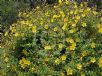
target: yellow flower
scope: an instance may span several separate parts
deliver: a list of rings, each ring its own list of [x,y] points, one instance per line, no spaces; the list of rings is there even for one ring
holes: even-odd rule
[[[47,29],[50,27],[47,25],[45,25],[44,28]]]
[[[76,42],[80,42],[80,38],[76,38],[75,40]]]
[[[101,22],[102,21],[102,17],[100,17]]]
[[[76,16],[76,18],[75,16],[76,20],[80,20],[80,16]]]
[[[19,22],[22,24],[25,24],[25,21],[23,20]]]
[[[47,57],[46,56],[44,60],[47,62],[49,61],[49,58]]]
[[[82,12],[85,10],[81,9],[78,11],[82,13]]]
[[[51,48],[51,46],[49,45],[47,45],[43,48],[46,50],[50,50]]]
[[[22,53],[26,55],[30,54],[25,50],[23,50]]]
[[[54,6],[55,10],[57,7],[55,4]]]
[[[77,5],[74,5],[75,10],[77,7]]]
[[[68,6],[69,2],[68,0],[65,0],[65,2]]]
[[[61,63],[60,62],[60,59],[58,58],[56,59],[55,59],[54,63],[57,64]]]
[[[77,65],[77,69],[80,69],[78,70],[82,69],[82,65],[80,63],[78,64]]]
[[[76,25],[77,24],[73,23],[72,26],[75,27]]]
[[[16,71],[17,67],[16,65],[12,65],[11,67],[13,71]]]
[[[31,63],[31,62],[27,60],[26,60],[24,57],[22,61],[25,63],[23,64],[30,65]]]
[[[68,48],[71,50],[75,50],[76,47],[76,43],[72,43],[70,47]]]
[[[10,30],[12,30],[12,28],[14,27],[10,26]]]
[[[72,75],[73,74],[73,70],[70,68],[69,68],[66,70],[67,74],[68,75]]]
[[[87,26],[85,22],[82,22],[82,26],[85,27]]]
[[[102,57],[100,57],[98,61],[99,68],[100,67],[102,67]]]
[[[17,37],[20,35],[16,32],[14,35]]]
[[[92,14],[97,15],[97,12],[95,11],[92,12],[94,13]]]
[[[11,32],[14,33],[16,31],[15,27],[12,27]]]
[[[81,62],[83,59],[82,55],[80,58]]]
[[[78,14],[78,10],[75,10],[74,13],[74,15]]]
[[[33,24],[28,24],[30,28],[31,26],[32,28]]]
[[[65,17],[65,15],[63,11],[60,11],[61,16],[64,17]]]
[[[0,32],[0,36],[1,35],[4,33]]]
[[[51,22],[54,22],[54,19],[52,17]]]
[[[62,2],[62,0],[58,0],[59,4],[63,3]]]
[[[59,15],[53,15],[53,18],[59,18],[61,16]]]
[[[68,42],[73,43],[74,43],[74,40],[71,38],[66,38],[66,42],[70,43]]]
[[[76,46],[71,45],[69,48],[71,49],[69,50],[75,50]]]
[[[69,13],[69,14],[73,14],[74,12],[72,9]]]
[[[36,26],[34,26],[36,25],[32,26],[32,32],[35,33],[36,33]]]
[[[31,64],[31,62],[24,58],[22,58],[19,62],[19,63],[23,69]]]
[[[38,6],[35,8],[39,9],[41,7]]]
[[[95,57],[91,57],[90,62],[92,63],[96,62],[96,61]]]
[[[67,29],[67,25],[63,25],[62,28],[62,30],[66,31],[65,30]]]
[[[40,21],[40,25],[43,25],[44,22],[42,21]]]
[[[58,47],[61,49],[63,48],[63,44],[61,43],[57,45],[59,46]]]
[[[19,18],[20,17],[22,13],[20,11],[18,14]]]
[[[20,36],[24,37],[24,33],[21,33]]]
[[[5,32],[4,36],[7,36],[8,34],[8,32]]]
[[[92,44],[91,42],[91,48],[95,48],[96,46],[97,45],[93,42]]]
[[[57,18],[57,15],[53,15],[53,18]]]
[[[99,23],[95,26],[97,26],[97,28],[101,28],[102,25]]]
[[[78,22],[78,20],[75,20],[76,25]]]
[[[92,9],[88,7],[86,10],[88,12]]]
[[[81,73],[81,76],[85,76],[85,73]]]
[[[36,70],[35,66],[34,68],[33,66],[31,69],[32,72],[35,72]]]
[[[0,47],[1,48],[2,48],[1,44]]]
[[[58,28],[56,27],[55,26],[54,31],[58,31]]]
[[[75,29],[71,29],[70,31],[69,29],[69,33],[74,33],[75,31]]]
[[[81,3],[80,6],[83,7],[83,3]]]
[[[61,71],[60,75],[61,73],[61,76],[65,76],[63,72]]]
[[[9,58],[7,57],[3,60],[6,62],[10,61],[9,60]]]
[[[82,50],[82,55],[83,57],[87,55],[88,54],[86,50],[84,50],[83,52]]]
[[[82,14],[82,17],[85,17],[85,14]]]
[[[66,38],[66,42],[69,43],[71,38]]]
[[[66,55],[62,55],[60,59],[63,61],[65,61],[67,56]]]
[[[70,45],[75,46],[76,46],[76,43],[75,42]]]
[[[102,33],[102,27],[97,30],[99,31],[97,32]]]
[[[68,20],[67,16],[65,19],[64,17],[64,22],[67,22]]]

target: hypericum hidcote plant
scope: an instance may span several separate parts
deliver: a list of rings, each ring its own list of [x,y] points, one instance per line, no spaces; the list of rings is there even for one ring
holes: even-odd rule
[[[31,11],[19,12],[19,20],[15,23],[13,23],[10,27],[10,33],[6,32],[3,39],[3,43],[5,44],[3,47],[5,52],[2,55],[2,63],[6,64],[3,67],[7,69],[3,69],[2,74],[8,76],[12,74],[15,76],[66,76],[92,76],[96,75],[101,76],[102,74],[101,69],[102,71],[102,19],[101,15],[102,16],[100,12],[96,12],[95,10],[88,7],[86,3],[82,3],[78,6],[76,2],[72,2],[66,1],[65,2],[59,1],[59,4],[57,5],[52,6],[48,5],[43,8],[37,7]]]

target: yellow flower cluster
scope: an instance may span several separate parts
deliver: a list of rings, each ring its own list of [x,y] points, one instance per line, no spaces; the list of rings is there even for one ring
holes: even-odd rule
[[[99,68],[100,67],[102,67],[102,57],[100,57],[98,61]]]
[[[96,62],[96,58],[95,57],[91,57],[90,61],[91,63],[95,63]]]
[[[23,69],[24,69],[32,63],[28,60],[24,58],[22,58],[19,62],[19,63]]]
[[[59,0],[59,3],[62,3],[62,0]]]
[[[61,50],[63,48],[63,44],[59,43],[58,46]]]
[[[73,74],[73,70],[70,68],[69,68],[65,71],[67,71],[67,75],[72,75]]]
[[[56,58],[54,61],[54,64],[58,64],[63,61],[66,61],[67,55],[63,54],[65,55],[60,56],[60,58]]]
[[[27,56],[29,53],[25,50],[24,50],[21,52]]]
[[[82,22],[82,26],[85,27],[87,26],[85,22]]]
[[[65,61],[67,56],[66,55],[62,55],[60,59],[63,61]]]
[[[55,59],[54,63],[57,64],[61,63],[60,62],[60,59],[58,58],[56,59]]]
[[[93,42],[91,45],[92,48],[95,48],[96,46],[97,45]]]
[[[70,43],[74,43],[74,40],[71,38],[66,38],[66,42]]]
[[[32,32],[35,33],[36,33],[36,26],[34,26],[36,25],[32,26]]]
[[[80,64],[81,63],[77,64],[77,69],[81,70],[82,69],[82,65]]]
[[[51,46],[49,45],[47,45],[43,48],[46,50],[51,50]]]

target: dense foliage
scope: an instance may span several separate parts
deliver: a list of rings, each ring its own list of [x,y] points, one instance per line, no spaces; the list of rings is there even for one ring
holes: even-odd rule
[[[96,75],[101,76],[102,74],[101,69],[102,71],[102,15],[100,12],[96,12],[95,10],[88,7],[86,3],[82,3],[78,6],[76,2],[71,2],[67,1],[63,2],[59,0],[59,4],[57,5],[52,6],[48,5],[43,8],[37,7],[31,11],[19,12],[18,16],[19,16],[18,20],[10,26],[10,31],[5,33],[3,39],[2,45],[3,45],[0,50],[3,50],[1,54],[1,65],[0,74],[3,76],[12,76],[10,75],[17,76],[71,76],[69,75],[76,76],[92,76]]]
[[[28,5],[23,2],[19,2],[11,0],[0,0],[0,25],[2,29],[6,29],[4,28],[8,29],[10,24],[12,24],[14,21],[15,23],[18,17],[17,16],[19,11],[23,11],[23,10],[27,9],[27,7]]]
[[[30,8],[34,8],[39,5],[44,7],[46,4],[51,4],[56,3],[59,1],[57,0],[0,0],[0,25],[2,29],[6,29],[4,28],[8,29],[10,24],[12,24],[14,21],[15,23],[18,18],[17,16],[18,12],[18,11],[22,11],[27,9]],[[98,10],[102,9],[102,1],[100,0],[87,0],[89,8],[90,7],[95,7],[95,5],[98,9],[96,10]],[[82,2],[86,0],[74,0],[76,1],[80,4]],[[60,1],[64,1],[66,0],[62,0]]]
[[[6,25],[11,23],[13,23],[11,22],[16,20],[16,13],[15,9],[13,9],[12,5],[14,4],[11,2],[6,1],[2,0],[0,0],[0,27],[1,25],[4,29],[4,26],[2,25]],[[9,8],[8,9],[8,7],[9,7]]]

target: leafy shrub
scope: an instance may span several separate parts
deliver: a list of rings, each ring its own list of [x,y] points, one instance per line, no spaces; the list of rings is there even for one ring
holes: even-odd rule
[[[19,2],[12,0],[7,0],[9,1],[5,0],[0,0],[0,26],[3,30],[4,29],[6,28],[7,29],[11,26],[8,26],[14,22],[16,22],[17,18],[17,15],[19,11],[22,11],[27,9],[28,7],[29,9],[28,4],[24,3],[23,1]]]
[[[7,27],[6,25],[10,24],[14,21],[16,20],[17,15],[16,11],[13,6],[13,2],[11,1],[0,0],[0,25],[2,25],[2,28]],[[5,26],[4,27],[4,25],[5,25]]]
[[[29,12],[30,11],[23,12],[19,12],[19,20],[15,23],[10,26],[10,33],[6,32],[3,39],[4,48],[4,52],[1,56],[2,65],[0,65],[1,66],[3,67],[2,72],[1,70],[2,75],[11,76],[9,75],[18,76],[64,76],[68,75],[77,76],[90,76],[97,75],[101,76],[102,74],[101,69],[102,71],[102,20],[101,13],[96,11],[89,8],[86,3],[80,4],[78,7],[76,2],[72,3],[71,3],[67,1],[62,3],[61,0],[58,5],[50,6],[49,5],[42,8],[38,7]]]
[[[88,0],[88,3],[90,7],[95,6],[97,6],[98,9],[102,9],[102,1],[98,0]]]
[[[74,0],[77,1],[79,3],[84,2],[82,1],[86,2],[85,1],[87,2],[89,7],[97,7],[97,9],[98,11],[102,9],[102,1],[98,0]]]

